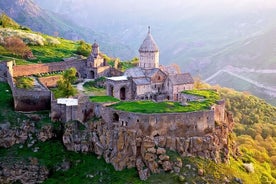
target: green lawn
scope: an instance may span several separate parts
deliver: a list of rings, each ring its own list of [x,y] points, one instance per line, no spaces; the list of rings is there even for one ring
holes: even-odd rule
[[[101,103],[112,102],[119,102],[120,100],[116,98],[109,96],[91,96],[90,99],[91,102],[97,102]]]
[[[146,113],[150,114],[151,113],[175,113],[190,112],[203,110],[210,109],[211,106],[219,99],[219,95],[214,91],[210,90],[188,90],[190,91],[185,91],[185,93],[200,96],[207,98],[203,101],[199,101],[189,102],[187,106],[183,106],[178,102],[171,102],[167,101],[163,102],[143,101],[136,101],[130,102],[126,101],[122,101],[118,103],[111,106],[113,108],[117,110],[127,111],[131,112]]]

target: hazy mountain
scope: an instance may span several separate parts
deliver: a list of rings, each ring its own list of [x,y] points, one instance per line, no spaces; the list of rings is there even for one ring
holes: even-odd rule
[[[273,88],[276,84],[273,80],[266,80],[274,77],[274,72],[266,73],[250,73],[242,71],[237,72],[232,69],[229,74],[230,67],[244,67],[247,69],[276,69],[275,63],[274,40],[274,32],[276,25],[276,1],[270,0],[265,1],[257,0],[226,0],[222,1],[216,0],[200,1],[176,0],[172,1],[166,0],[155,0],[149,1],[143,0],[137,1],[131,0],[127,1],[121,0],[116,1],[106,0],[95,0],[91,1],[81,0],[35,0],[38,4],[44,8],[55,12],[69,19],[79,25],[88,27],[103,33],[114,40],[128,46],[132,52],[126,52],[117,47],[112,48],[112,54],[119,57],[130,58],[138,54],[137,51],[147,31],[147,25],[151,26],[152,33],[160,49],[160,64],[167,64],[176,63],[180,65],[183,71],[190,72],[195,76],[199,76],[203,79],[209,78],[209,82],[241,90],[246,90],[268,100],[275,98]],[[237,77],[234,73],[246,78]],[[226,66],[228,73],[224,72]]]
[[[122,44],[118,41],[105,35],[105,34],[93,31],[93,28],[82,27],[73,22],[68,18],[68,19],[61,16],[59,14],[42,9],[31,0],[12,0],[14,1],[6,0],[0,0],[0,13],[3,12],[9,16],[22,25],[29,27],[33,30],[47,34],[52,35],[63,37],[69,39],[76,40],[80,40],[82,39],[88,42],[93,43],[96,39],[100,44],[103,52],[107,52],[111,55],[116,56],[115,52],[116,53],[129,53],[129,58],[133,55],[128,47]]]

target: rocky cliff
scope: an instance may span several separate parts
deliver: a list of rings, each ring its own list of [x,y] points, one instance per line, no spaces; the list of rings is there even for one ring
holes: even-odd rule
[[[179,172],[182,165],[181,159],[175,159],[169,156],[172,151],[182,156],[197,156],[208,159],[211,159],[217,162],[227,162],[233,145],[229,138],[232,131],[234,122],[231,114],[225,111],[224,121],[217,123],[215,129],[208,132],[203,136],[191,137],[156,136],[152,137],[143,135],[142,129],[131,129],[126,127],[122,127],[116,124],[112,126],[108,126],[108,123],[101,119],[95,120],[84,124],[78,123],[70,123],[66,124],[63,139],[63,143],[68,150],[79,152],[93,152],[99,156],[103,156],[107,163],[111,163],[117,171],[126,168],[136,167],[140,177],[144,181],[152,173],[157,173],[167,171]]]

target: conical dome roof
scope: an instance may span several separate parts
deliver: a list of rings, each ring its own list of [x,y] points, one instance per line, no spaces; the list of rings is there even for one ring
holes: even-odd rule
[[[150,32],[150,28],[149,26],[149,30],[147,35],[139,49],[139,52],[158,52],[159,50],[157,45],[152,36]]]

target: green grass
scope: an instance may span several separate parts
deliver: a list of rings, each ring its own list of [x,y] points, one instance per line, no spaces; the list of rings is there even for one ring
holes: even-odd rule
[[[36,56],[36,59],[31,60],[31,62],[43,62],[41,63],[55,62],[62,61],[64,57],[65,58],[68,58],[74,56],[75,56],[76,51],[78,46],[79,46],[79,43],[63,39],[59,38],[58,39],[60,42],[61,43],[56,45],[36,46],[30,46],[34,55]]]
[[[33,46],[33,45],[28,46],[31,48],[31,49],[35,58],[36,59],[30,59],[26,60],[21,58],[20,56],[14,55],[10,52],[6,50],[3,46],[0,46],[0,60],[16,60],[16,64],[22,65],[26,64],[37,63],[45,63],[63,61],[64,58],[67,58],[76,56],[77,48],[79,47],[80,43],[60,38],[55,38],[61,43],[59,44],[50,44],[42,46],[38,45]],[[28,32],[41,35],[43,37],[47,40],[47,38],[52,38],[52,37],[38,33],[32,32],[33,31],[28,31]]]
[[[25,114],[19,112],[15,112],[13,108],[13,99],[12,94],[10,88],[8,84],[3,82],[0,82],[0,123],[10,122],[12,126],[16,125],[20,125],[23,119],[28,119]]]
[[[30,77],[19,77],[15,79],[17,80],[16,81],[15,83],[17,88],[26,89],[32,89],[34,86],[34,79]]]
[[[21,160],[26,160],[30,157],[36,157],[41,165],[45,165],[50,171],[50,175],[48,179],[44,182],[45,184],[64,183],[69,184],[82,183],[86,184],[87,183],[133,183],[137,184],[142,183],[139,178],[135,169],[126,169],[122,171],[116,171],[111,164],[106,164],[103,159],[99,159],[93,154],[84,154],[66,151],[64,147],[59,140],[51,140],[53,141],[40,142],[36,143],[33,147],[39,147],[39,151],[35,153],[32,150],[32,148],[29,148],[25,145],[22,149],[17,145],[12,147],[8,149],[0,149],[0,158],[14,158]],[[66,171],[55,171],[56,167],[64,161],[70,162],[71,168]],[[88,175],[92,176],[91,178],[87,177]]]
[[[132,102],[122,101],[118,103],[111,106],[113,108],[117,110],[142,113],[175,113],[190,112],[203,110],[210,109],[211,105],[213,105],[219,98],[218,94],[214,91],[210,90],[192,90],[188,91],[185,91],[185,93],[190,94],[201,96],[205,97],[206,99],[205,100],[200,102],[196,101],[190,102],[186,106],[182,106],[179,102],[170,102],[168,101],[164,102],[142,101],[134,101]]]
[[[101,103],[112,102],[119,102],[120,100],[116,98],[109,96],[91,96],[90,99],[91,102],[97,102]]]
[[[141,113],[149,113],[147,114],[154,113],[174,113],[191,112],[196,111],[209,109],[210,107],[209,105],[203,102],[192,102],[187,105],[188,106],[183,106],[178,102],[158,102],[158,103],[151,101],[136,101],[130,102],[122,101],[116,104],[110,106],[117,110],[118,110]]]

